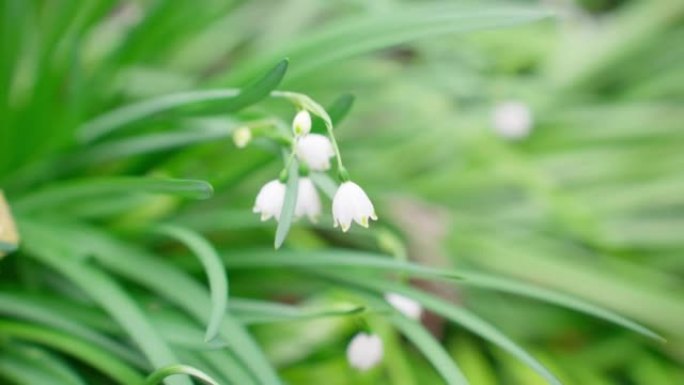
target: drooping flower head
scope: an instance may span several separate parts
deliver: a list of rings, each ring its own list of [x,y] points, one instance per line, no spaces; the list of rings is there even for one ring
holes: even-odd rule
[[[495,107],[492,118],[495,131],[504,138],[515,140],[524,138],[529,135],[533,124],[532,114],[530,108],[524,103],[516,101],[509,101],[501,103]]]
[[[300,110],[295,116],[292,123],[292,129],[295,136],[296,137],[302,136],[306,135],[310,133],[312,124],[311,120],[311,116],[307,110]]]
[[[382,359],[384,351],[382,341],[377,335],[362,332],[355,335],[347,347],[347,359],[350,365],[356,369],[364,371],[369,369],[378,364]]]
[[[386,293],[384,297],[387,302],[391,304],[394,308],[403,314],[407,317],[415,320],[419,320],[421,318],[423,311],[421,304],[414,300],[405,296],[395,293]]]
[[[329,138],[323,135],[317,134],[308,134],[298,139],[295,146],[296,146],[295,150],[298,159],[306,164],[312,171],[324,171],[330,169],[330,158],[336,154]]]
[[[347,181],[340,185],[333,199],[332,209],[334,222],[335,227],[340,226],[344,232],[348,231],[353,221],[364,227],[368,227],[369,219],[377,220],[374,207],[367,195],[355,182]]]
[[[306,177],[301,177],[299,180],[297,198],[295,208],[295,217],[299,218],[306,215],[311,222],[315,223],[320,215],[321,213],[321,201],[314,185],[310,178]]]
[[[261,214],[261,220],[265,221],[273,217],[278,221],[283,207],[286,187],[283,183],[278,180],[272,180],[263,186],[257,195],[254,207],[252,212]]]

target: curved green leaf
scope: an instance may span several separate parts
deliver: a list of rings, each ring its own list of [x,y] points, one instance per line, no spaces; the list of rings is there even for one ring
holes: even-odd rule
[[[161,383],[167,377],[180,374],[189,376],[197,379],[208,385],[219,385],[215,380],[205,373],[193,367],[185,365],[171,365],[160,369],[159,369],[154,372],[145,380],[144,385],[156,385]]]
[[[55,302],[55,298],[49,298],[50,303],[43,301],[36,301],[34,297],[22,294],[7,292],[1,292],[0,297],[0,314],[7,315],[20,318],[61,330],[101,348],[120,358],[126,362],[139,368],[145,368],[144,358],[132,350],[93,330],[89,327],[79,322],[77,318],[80,309],[76,308],[72,310],[64,301]],[[55,307],[47,307],[47,305],[58,305]]]
[[[665,339],[651,330],[635,322],[609,310],[587,302],[575,297],[539,286],[528,284],[522,282],[480,273],[459,271],[463,278],[463,284],[495,290],[528,297],[554,304],[578,311],[611,322],[648,337],[665,343]]]
[[[381,279],[355,276],[348,274],[342,274],[334,272],[311,269],[314,274],[339,282],[381,293],[399,293],[415,300],[422,304],[425,308],[429,309],[460,325],[483,338],[498,346],[517,358],[539,374],[551,385],[562,385],[560,381],[542,364],[518,345],[493,326],[466,309],[455,305],[431,295],[404,285],[398,284]]]
[[[85,226],[63,225],[53,229],[54,232],[74,245],[83,245],[96,260],[108,269],[158,294],[184,310],[195,319],[202,322],[211,308],[208,292],[190,276],[181,270],[151,255],[140,249],[118,241],[106,234]],[[268,385],[280,385],[281,383],[275,370],[270,364],[256,342],[249,334],[242,324],[229,314],[225,314],[218,334],[228,343],[228,347],[261,383]]]
[[[161,113],[187,106],[210,102],[219,103],[220,111],[225,113],[239,110],[257,102],[267,96],[281,81],[287,69],[288,64],[287,60],[282,60],[264,76],[241,90],[233,89],[194,91],[168,95],[126,106],[112,111],[88,121],[78,128],[77,135],[82,142],[91,142],[118,129],[125,127],[137,121],[152,117]]]
[[[108,178],[95,178],[63,182],[54,184],[46,188],[18,199],[13,206],[18,211],[24,212],[56,207],[69,202],[115,193],[135,193],[170,194],[197,199],[207,199],[213,194],[213,188],[208,182],[196,180],[166,179],[135,177],[110,177]]]
[[[205,337],[205,341],[209,341],[213,339],[217,336],[220,325],[228,307],[228,281],[223,262],[212,245],[203,237],[195,232],[188,229],[167,224],[160,226],[155,231],[172,237],[183,243],[194,252],[202,264],[208,279],[211,297],[211,311]]]
[[[75,244],[67,237],[63,237],[53,226],[45,226],[32,222],[22,221],[20,227],[27,240],[26,247],[28,254],[61,273],[91,297],[114,318],[138,345],[153,367],[160,367],[176,363],[177,360],[171,349],[161,337],[132,298],[108,275],[100,270],[78,261],[73,255],[81,255],[82,251],[73,249],[81,245]],[[190,381],[185,378],[175,378],[170,380],[168,384],[190,385]]]
[[[123,385],[128,385],[141,383],[143,379],[139,373],[106,353],[80,340],[74,338],[66,334],[59,333],[52,330],[25,324],[0,320],[0,336],[11,337],[45,345],[75,357],[82,361],[87,363],[116,381]]]
[[[399,314],[394,314],[390,319],[391,323],[408,339],[419,349],[442,377],[447,385],[468,385],[469,383],[464,375],[454,361],[435,338],[420,324]]]

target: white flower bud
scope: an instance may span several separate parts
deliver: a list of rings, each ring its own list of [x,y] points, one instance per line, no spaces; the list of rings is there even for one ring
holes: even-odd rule
[[[367,228],[369,219],[377,220],[374,207],[367,195],[357,184],[348,181],[341,184],[334,197],[332,207],[334,223],[334,227],[340,226],[344,232],[348,231],[353,220],[358,224]]]
[[[321,201],[314,185],[310,178],[306,177],[299,178],[297,198],[295,208],[295,217],[299,218],[305,215],[308,217],[311,222],[315,223],[320,215],[321,213]]]
[[[335,154],[332,144],[329,138],[326,136],[318,134],[308,134],[308,135],[298,138],[295,147],[296,154],[298,159],[306,164],[312,171],[324,171],[330,169],[330,158],[334,156]]]
[[[234,143],[237,148],[243,148],[248,145],[252,138],[251,130],[247,127],[243,127],[237,128],[234,132],[232,138]]]
[[[423,312],[423,309],[420,303],[412,299],[396,293],[386,293],[384,297],[388,303],[389,303],[397,310],[407,317],[415,320],[419,320]]]
[[[533,118],[530,108],[524,103],[516,101],[510,101],[501,103],[495,107],[493,114],[493,125],[496,132],[503,137],[507,139],[516,140],[527,137],[531,131],[533,123]]]
[[[300,110],[295,116],[292,123],[293,134],[297,137],[309,134],[311,130],[312,123],[310,113],[306,110]]]
[[[278,221],[283,207],[286,187],[283,183],[278,180],[272,180],[263,186],[257,195],[254,207],[252,212],[261,214],[261,220],[265,221],[273,217]]]
[[[369,369],[376,365],[382,360],[383,354],[383,345],[381,339],[376,335],[372,335],[361,332],[354,336],[347,348],[347,359],[350,365],[355,368],[364,371]]]

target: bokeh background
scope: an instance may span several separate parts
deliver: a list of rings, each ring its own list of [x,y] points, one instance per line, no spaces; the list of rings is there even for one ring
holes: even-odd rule
[[[139,376],[150,372],[149,350],[140,347],[151,324],[170,345],[177,360],[200,368],[227,384],[444,384],[431,363],[379,313],[365,317],[387,344],[383,365],[363,374],[349,368],[344,356],[346,342],[359,328],[358,316],[311,317],[294,311],[299,306],[326,306],[338,300],[359,300],[346,286],[287,264],[248,262],[251,255],[289,260],[331,252],[375,253],[438,268],[480,272],[566,293],[639,322],[667,339],[666,344],[568,308],[472,285],[409,279],[402,281],[483,318],[538,359],[565,384],[666,385],[684,383],[684,2],[677,0],[612,0],[472,2],[322,0],[228,1],[1,0],[0,45],[0,181],[22,236],[21,249],[0,259],[0,381],[19,384],[125,384],[119,360]],[[286,56],[289,68],[278,88],[305,93],[326,106],[354,105],[335,129],[349,172],[374,200],[380,221],[346,235],[332,228],[329,214],[317,226],[295,223],[281,252],[271,250],[275,223],[260,223],[251,210],[255,193],[283,167],[276,150],[261,140],[240,151],[231,143],[231,131],[245,121],[269,117],[288,125],[294,110],[282,101],[268,99],[227,112],[221,101],[155,116],[94,142],[78,140],[84,122],[118,107],[181,91],[243,87],[264,75]],[[134,261],[153,261],[202,283],[202,267],[181,244],[150,235],[147,230],[160,220],[181,224],[204,235],[226,260],[233,313],[240,324],[228,352],[198,346],[203,325],[186,301],[174,302],[174,290],[183,288],[174,275]],[[473,385],[545,384],[547,380],[496,345],[437,314],[428,314],[422,321]],[[215,190],[213,198],[201,201],[145,193],[118,183],[121,176],[207,180]],[[512,101],[529,113],[529,124],[520,136],[497,130],[495,112]],[[69,350],[79,342],[93,345],[101,355],[90,361]],[[341,270],[350,276],[364,276],[363,264]],[[268,358],[250,365],[252,353]],[[146,286],[145,273],[160,279]]]

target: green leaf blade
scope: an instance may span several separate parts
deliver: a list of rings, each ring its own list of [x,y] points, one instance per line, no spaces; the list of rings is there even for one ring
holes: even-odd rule
[[[122,107],[106,113],[83,124],[77,130],[77,136],[83,143],[89,143],[138,121],[155,116],[159,114],[183,107],[212,102],[218,103],[222,112],[234,112],[253,104],[268,96],[271,91],[276,88],[284,76],[288,66],[288,60],[282,60],[261,78],[243,89],[228,89],[193,91],[168,95]]]
[[[221,323],[228,308],[228,280],[223,262],[214,248],[206,239],[195,232],[188,229],[167,224],[157,228],[158,232],[172,237],[185,244],[198,258],[203,266],[208,279],[211,298],[211,310],[205,336],[205,342],[213,340],[218,334]]]
[[[274,243],[275,249],[279,249],[283,244],[293,222],[298,191],[298,182],[299,178],[298,174],[299,170],[298,162],[293,158],[288,169],[288,179],[286,185],[286,191],[282,210],[278,222]]]

